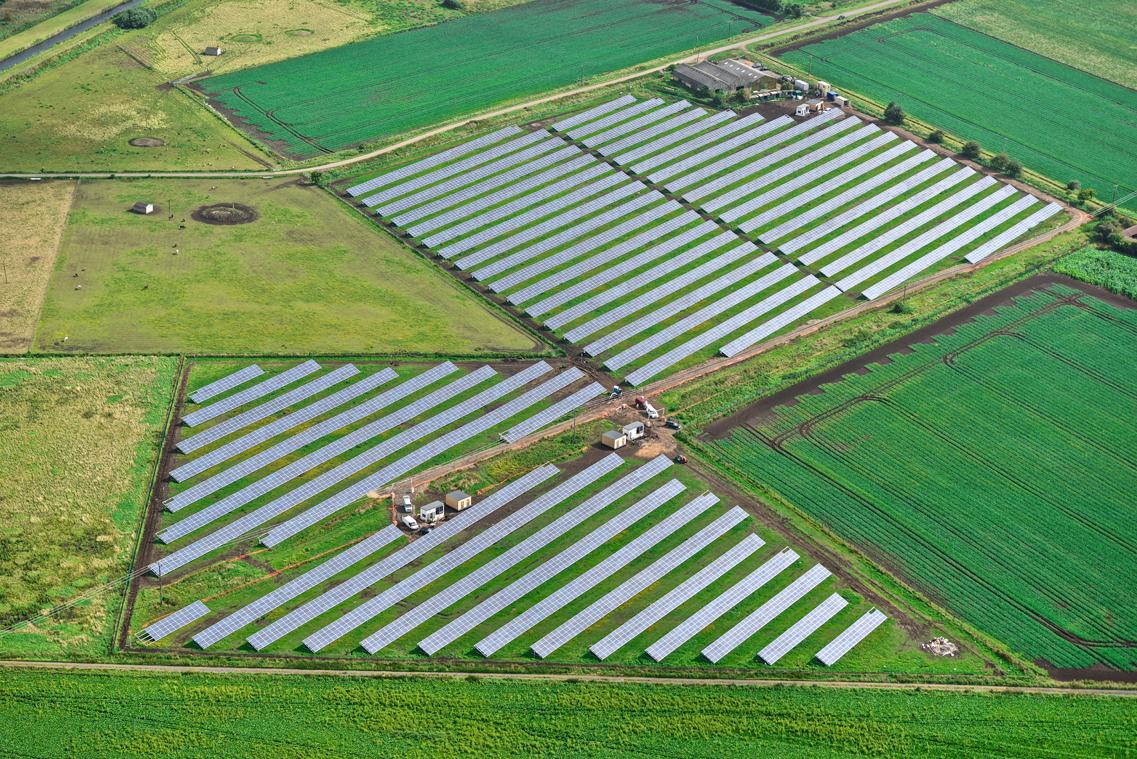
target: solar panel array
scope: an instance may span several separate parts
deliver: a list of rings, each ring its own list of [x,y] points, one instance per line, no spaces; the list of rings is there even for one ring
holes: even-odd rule
[[[170,476],[181,483],[194,475],[207,470],[276,436],[359,397],[396,378],[395,370],[388,368],[366,377],[335,393],[254,430],[227,444],[195,459],[171,471]],[[175,511],[194,501],[188,498],[181,498],[184,494],[179,494],[178,506],[170,510]]]
[[[200,403],[264,373],[257,365],[251,365],[188,394],[191,400],[196,404]]]
[[[445,362],[355,407],[317,424],[278,444],[235,465],[203,482],[175,495],[167,505],[168,509],[175,512],[296,450],[354,422],[362,419],[458,370],[451,362]]]
[[[209,647],[279,607],[361,561],[398,539],[402,534],[395,525],[390,525],[276,589],[193,636],[193,641],[204,649]]]
[[[574,393],[535,415],[519,423],[502,434],[502,438],[507,442],[512,443],[531,433],[543,428],[604,393],[606,388],[597,383],[593,383],[587,387]]]
[[[726,344],[720,351],[725,356],[732,356],[750,347],[781,329],[804,317],[820,306],[840,295],[840,291],[834,286],[826,289],[765,322],[744,335]]]
[[[298,401],[306,399],[335,385],[359,373],[359,369],[348,363],[332,372],[248,411],[224,421],[177,443],[177,448],[184,453],[190,453],[292,405]]]
[[[758,654],[758,658],[770,665],[774,664],[828,621],[849,603],[838,594],[834,593],[765,647]]]
[[[662,184],[669,178],[705,163],[717,156],[737,150],[779,129],[793,124],[793,119],[784,116],[769,122],[762,123],[762,119],[756,115],[731,123],[701,138],[660,156],[657,170],[652,170],[647,176],[653,183]],[[723,140],[727,133],[735,131],[735,127],[749,121],[744,132]],[[631,167],[636,174],[645,174],[649,161]],[[690,155],[682,160],[674,160],[678,155]]]
[[[459,581],[410,610],[362,641],[362,647],[373,654],[390,644],[470,593],[481,583],[472,575]],[[536,499],[526,506],[502,520],[499,524],[503,533],[508,534],[560,504],[600,478],[621,467],[622,461],[616,454],[610,454]],[[501,560],[500,556],[475,572],[485,573],[489,564]],[[481,539],[482,533],[470,541]]]
[[[976,263],[1014,240],[1038,224],[1062,210],[1056,203],[1050,203],[1026,220],[1017,224],[1013,227],[965,256],[969,263]]]
[[[586,147],[595,147],[610,142],[627,134],[644,128],[678,112],[690,107],[690,103],[683,100],[658,109],[653,110],[638,118],[609,128],[601,132],[585,137],[581,141]]]
[[[878,627],[888,619],[886,615],[874,608],[865,614],[842,632],[822,649],[815,657],[826,666],[830,667],[834,664]]]
[[[831,572],[819,564],[813,567],[736,625],[702,651],[703,656],[713,663],[717,662],[755,634],[782,612],[830,576]]]
[[[630,94],[600,105],[581,113],[552,124],[552,129],[563,132],[580,124],[596,119],[605,114],[636,102]]]
[[[677,143],[685,143],[689,138],[718,126],[737,115],[731,110],[715,112],[708,116],[706,112],[699,109],[695,109],[687,114],[684,114],[671,121],[676,121],[691,114],[698,116],[699,120],[681,130],[664,135],[630,151],[620,153],[616,152],[618,148],[614,145],[608,148],[614,155],[616,161],[622,165],[630,166],[645,156],[649,156]],[[650,162],[645,160],[644,165]]]
[[[665,518],[600,562],[524,611],[519,615],[514,616],[504,625],[476,644],[475,648],[484,656],[488,657],[526,631],[547,618],[621,569],[663,540],[690,522],[712,505],[709,499],[696,499]],[[541,583],[552,577],[554,573],[542,577]],[[585,552],[589,552],[600,545],[596,544]]]
[[[629,119],[646,111],[659,107],[664,101],[656,97],[650,100],[636,102],[621,108],[600,119],[567,129],[565,133],[574,140],[580,140],[589,135],[595,134],[611,126]]]
[[[646,649],[646,653],[655,661],[659,662],[751,595],[799,559],[798,553],[787,548],[767,561],[760,567],[700,609]]]
[[[746,512],[736,506],[660,558],[562,624],[531,646],[531,650],[539,657],[546,658],[636,596],[646,591],[654,584],[747,518]],[[697,498],[696,502],[704,501],[710,506],[720,501],[713,493],[705,493]]]
[[[590,651],[601,660],[606,659],[657,622],[756,552],[765,543],[755,535],[751,534],[683,582],[590,647]]]
[[[708,113],[698,107],[691,110],[682,112],[655,125],[612,143],[603,145],[596,151],[604,155],[616,155],[625,151],[650,139],[679,128],[688,123],[705,117]],[[707,125],[703,125],[699,130],[705,129]]]
[[[274,391],[316,371],[321,367],[315,362],[310,360],[243,391],[183,417],[182,421],[189,426],[194,426],[210,420]]]
[[[203,602],[199,600],[179,610],[157,622],[143,629],[142,632],[152,641],[158,641],[179,629],[188,625],[210,612]]]
[[[388,415],[327,444],[320,448],[169,527],[158,537],[167,544],[218,519],[243,505],[284,485],[311,470],[426,412],[496,375],[488,366],[482,368]],[[354,466],[367,462],[373,462],[454,420],[459,412],[471,413],[478,408],[460,404],[425,422],[385,441],[330,471],[273,501],[270,505],[287,502],[293,505],[319,492],[342,478]]]

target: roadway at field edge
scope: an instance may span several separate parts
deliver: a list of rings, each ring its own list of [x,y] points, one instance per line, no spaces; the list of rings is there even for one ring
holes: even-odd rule
[[[0,669],[28,668],[33,669],[111,670],[178,674],[188,673],[358,677],[380,677],[391,678],[420,677],[458,679],[469,678],[530,681],[579,681],[592,683],[771,687],[775,686],[820,687],[839,689],[918,690],[960,692],[1112,696],[1137,698],[1137,690],[1115,690],[1105,689],[912,683],[885,683],[834,681],[717,679],[661,677],[534,674],[502,673],[430,672],[370,670],[342,670],[175,666],[170,665],[99,664],[87,663],[0,661]]]
[[[821,17],[804,24],[738,41],[715,49],[704,51],[660,66],[555,95],[532,100],[435,129],[415,137],[370,153],[322,165],[277,171],[213,172],[108,172],[83,173],[67,172],[43,173],[0,173],[0,177],[13,178],[108,178],[113,177],[184,178],[202,177],[243,178],[262,176],[284,176],[332,169],[372,159],[434,136],[457,129],[472,121],[488,119],[518,111],[537,105],[596,90],[663,70],[673,64],[692,62],[723,52],[787,34],[798,32],[826,24],[839,18],[835,15]],[[864,15],[880,9],[905,3],[909,0],[881,0],[883,1],[844,14],[849,18]]]

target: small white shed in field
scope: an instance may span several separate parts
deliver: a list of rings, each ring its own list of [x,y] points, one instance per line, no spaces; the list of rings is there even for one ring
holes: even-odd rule
[[[134,203],[132,210],[136,213],[145,215],[153,212],[153,205],[142,201],[139,201]]]

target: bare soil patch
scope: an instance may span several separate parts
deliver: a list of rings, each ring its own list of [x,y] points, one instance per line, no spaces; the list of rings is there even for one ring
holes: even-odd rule
[[[290,30],[285,33],[291,36],[309,36],[313,34],[312,30],[304,29],[297,29],[293,30]]]
[[[260,217],[254,208],[238,203],[223,203],[199,208],[192,212],[191,217],[194,221],[215,225],[234,225],[251,223]]]
[[[131,146],[152,148],[163,147],[167,144],[162,140],[157,138],[145,137],[139,137],[130,140],[129,143]]]
[[[874,14],[858,17],[859,21],[842,24],[832,33],[799,41],[772,51],[768,54],[777,57],[805,46],[842,37],[853,32],[859,31],[873,25],[927,11],[955,0],[931,0],[931,2],[906,8],[889,13]]]

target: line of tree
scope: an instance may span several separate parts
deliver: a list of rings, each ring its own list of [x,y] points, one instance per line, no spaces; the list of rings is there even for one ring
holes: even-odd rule
[[[789,2],[786,0],[744,0],[745,3],[759,9],[794,19],[801,18],[804,14],[804,8],[801,3]]]

